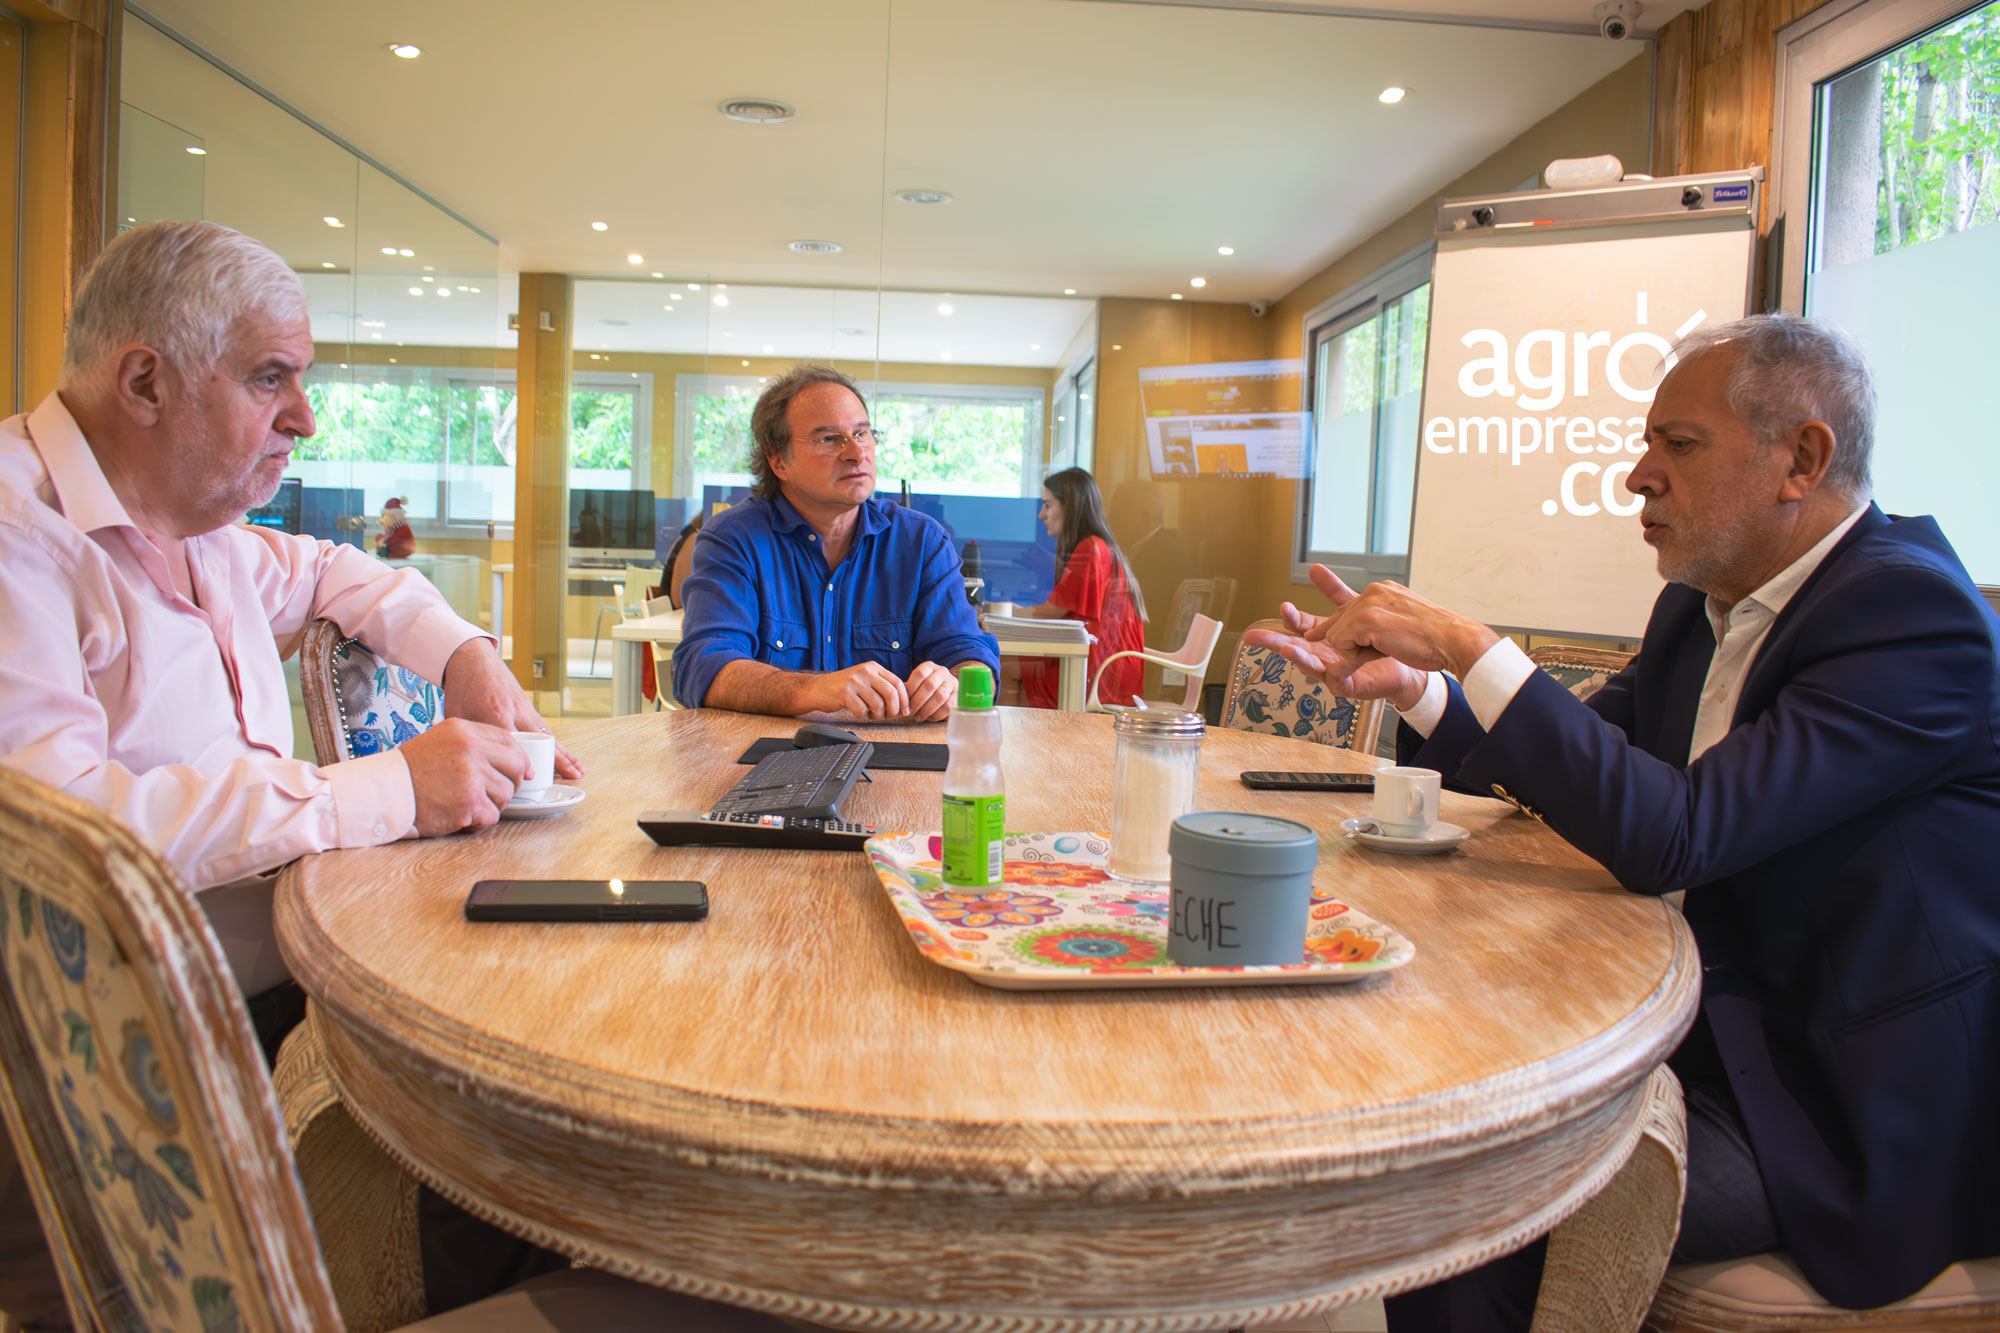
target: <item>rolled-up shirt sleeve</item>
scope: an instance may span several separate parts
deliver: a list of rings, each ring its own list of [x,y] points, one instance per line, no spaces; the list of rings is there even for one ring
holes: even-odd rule
[[[970,661],[984,662],[998,675],[999,667],[997,640],[980,627],[975,609],[966,595],[961,560],[944,529],[934,523],[924,526],[923,572],[914,614],[916,659],[951,667]]]
[[[730,662],[757,658],[760,599],[756,562],[751,548],[729,525],[713,524],[696,537],[690,573],[683,584],[683,635],[673,654],[673,696],[685,707],[700,708],[716,675]]]

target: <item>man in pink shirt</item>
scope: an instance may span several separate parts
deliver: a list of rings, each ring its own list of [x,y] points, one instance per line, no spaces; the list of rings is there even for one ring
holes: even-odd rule
[[[162,849],[204,903],[245,993],[254,997],[288,980],[270,928],[271,871],[306,853],[491,826],[528,769],[511,731],[547,729],[497,654],[494,638],[457,617],[415,570],[393,570],[352,547],[236,524],[245,511],[272,498],[297,440],[315,433],[302,379],[314,356],[304,288],[282,259],[248,237],[214,224],[154,222],[118,236],[86,273],[76,293],[59,389],[29,413],[0,421],[0,761],[104,808]],[[394,750],[324,767],[292,758],[293,728],[281,663],[319,616],[442,687],[446,720]],[[0,1137],[0,1205],[16,1172],[4,1134]],[[578,778],[583,769],[558,745],[557,777]]]

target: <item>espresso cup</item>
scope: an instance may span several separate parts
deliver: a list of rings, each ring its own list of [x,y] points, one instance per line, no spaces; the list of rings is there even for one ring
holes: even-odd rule
[[[1379,830],[1385,836],[1411,838],[1424,837],[1437,819],[1441,787],[1441,774],[1435,770],[1411,767],[1393,767],[1376,771],[1373,816]]]
[[[513,737],[526,753],[533,773],[523,778],[517,789],[516,800],[541,800],[547,793],[553,781],[555,744],[553,736],[547,733],[515,731]]]

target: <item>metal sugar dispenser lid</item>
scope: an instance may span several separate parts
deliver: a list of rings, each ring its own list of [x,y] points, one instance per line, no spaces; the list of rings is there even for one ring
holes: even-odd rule
[[[1112,716],[1115,735],[1146,739],[1200,738],[1205,733],[1206,725],[1201,715],[1182,709],[1110,705],[1104,709]]]

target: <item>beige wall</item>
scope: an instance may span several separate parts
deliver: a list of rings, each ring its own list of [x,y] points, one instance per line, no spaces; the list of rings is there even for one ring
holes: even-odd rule
[[[1428,198],[1300,284],[1257,319],[1243,305],[1106,299],[1102,304],[1097,449],[1099,479],[1108,499],[1119,483],[1144,474],[1145,447],[1136,375],[1139,367],[1301,355],[1304,314],[1334,295],[1366,279],[1432,237],[1436,198]],[[1294,515],[1298,491],[1293,481],[1196,480],[1162,485],[1168,526],[1178,526],[1197,561],[1196,574],[1237,579],[1238,593],[1210,679],[1223,680],[1236,633],[1253,620],[1273,616],[1283,600],[1317,601],[1316,593],[1291,581]],[[1635,58],[1456,179],[1441,184],[1436,197],[1507,191],[1534,177],[1554,158],[1615,153],[1631,172],[1646,170],[1651,129],[1651,63],[1640,47]],[[1150,606],[1164,605],[1153,589],[1144,589]]]

